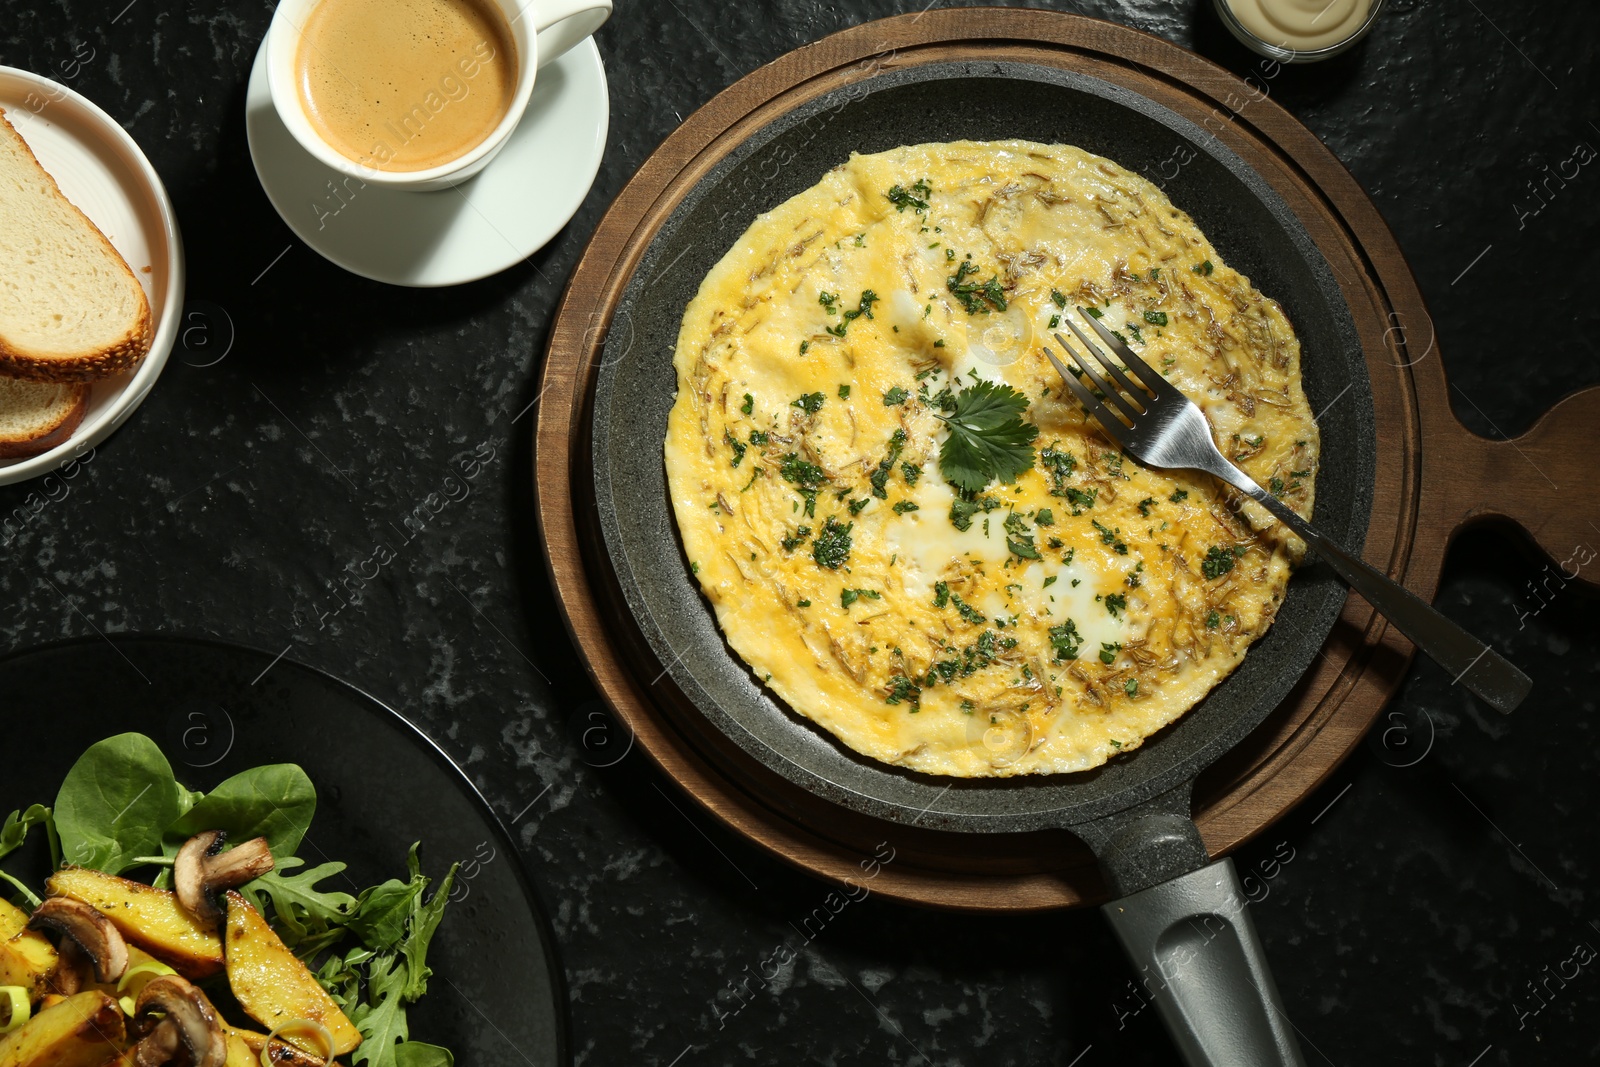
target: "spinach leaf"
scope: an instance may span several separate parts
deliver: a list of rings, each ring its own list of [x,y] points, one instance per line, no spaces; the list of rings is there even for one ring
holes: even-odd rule
[[[65,861],[117,875],[130,866],[133,857],[160,853],[163,830],[177,819],[182,809],[181,792],[167,760],[153,741],[139,733],[123,733],[93,744],[82,754],[64,778],[54,805],[54,819]]]
[[[274,856],[287,857],[296,851],[316,811],[316,790],[307,775],[297,764],[278,764],[256,767],[234,775],[197,800],[164,832],[171,855],[188,837],[206,830],[223,830],[234,844],[264,835]]]
[[[394,1056],[396,1067],[453,1067],[453,1055],[449,1049],[419,1041],[406,1040],[395,1047]]]

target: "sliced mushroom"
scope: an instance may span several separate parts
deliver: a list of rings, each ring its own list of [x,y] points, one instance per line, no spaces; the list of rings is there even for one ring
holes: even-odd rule
[[[64,975],[70,984],[78,984],[73,965],[74,945],[91,964],[94,980],[103,983],[116,981],[126,969],[129,959],[128,948],[119,930],[99,911],[87,903],[64,897],[52,897],[40,904],[28,921],[28,927],[36,931],[53,930],[62,936],[62,960],[67,966]]]
[[[221,848],[226,839],[225,832],[213,830],[197,834],[187,840],[176,855],[174,863],[174,886],[180,906],[204,923],[214,926],[222,920],[223,913],[213,897],[214,893],[240,885],[272,870],[275,862],[265,837],[256,837],[224,852]]]
[[[134,1059],[139,1067],[156,1067],[169,1063],[181,1067],[223,1067],[227,1058],[227,1037],[216,1011],[204,993],[185,979],[176,975],[164,975],[151,980],[141,991],[136,1002],[136,1018],[150,1028],[134,1049]],[[156,1020],[153,1013],[164,1016]]]

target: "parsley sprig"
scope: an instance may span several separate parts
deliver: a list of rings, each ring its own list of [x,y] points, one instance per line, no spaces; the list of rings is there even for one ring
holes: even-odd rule
[[[1026,396],[1009,386],[979,379],[956,396],[954,411],[949,415],[937,415],[949,428],[949,436],[940,449],[939,468],[946,481],[967,493],[980,493],[995,479],[1009,484],[1034,464],[1033,443],[1039,433],[1037,427],[1021,419],[1029,403]]]

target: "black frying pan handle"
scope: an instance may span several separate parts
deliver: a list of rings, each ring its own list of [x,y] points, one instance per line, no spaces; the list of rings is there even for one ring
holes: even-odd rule
[[[1103,909],[1138,972],[1141,985],[1158,1007],[1161,1017],[1189,1067],[1305,1067],[1256,932],[1231,858],[1227,858],[1103,905]]]

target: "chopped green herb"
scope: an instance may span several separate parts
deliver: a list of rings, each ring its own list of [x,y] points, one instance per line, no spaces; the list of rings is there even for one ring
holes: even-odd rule
[[[913,713],[919,709],[921,689],[909,678],[902,675],[897,675],[890,679],[890,692],[886,699],[886,704],[895,705],[905,702],[911,704]]]
[[[800,525],[793,535],[784,537],[781,542],[783,549],[787,552],[791,552],[808,538],[812,532],[812,527],[805,525]]]
[[[902,212],[908,207],[920,214],[926,212],[929,206],[928,199],[931,195],[931,186],[925,178],[913,183],[909,191],[897,183],[884,195],[896,208],[897,212]]]
[[[958,594],[952,593],[951,598],[962,619],[972,625],[980,625],[986,621],[986,617],[976,609],[964,601]]]
[[[803,599],[797,602],[796,607],[803,608],[811,606],[811,601],[808,599]]]
[[[988,314],[990,310],[1005,311],[1007,306],[1003,288],[998,281],[998,275],[983,283],[965,281],[968,275],[977,274],[977,269],[968,258],[960,263],[955,274],[947,278],[947,290],[958,300],[969,315]]]
[[[1234,552],[1218,546],[1213,546],[1208,549],[1202,564],[1202,573],[1207,580],[1215,580],[1230,572],[1234,569],[1236,557]]]
[[[833,516],[829,516],[826,520],[822,531],[814,538],[812,551],[814,560],[819,566],[835,570],[844,564],[848,558],[851,548],[851,531],[854,523],[839,524]]]
[[[1048,508],[1042,508],[1037,511],[1034,520],[1036,525],[1043,526],[1053,525],[1053,511]]]
[[[1281,496],[1285,490],[1285,484],[1280,477],[1274,476],[1270,480],[1270,490],[1274,496]],[[737,466],[737,460],[734,465]]]
[[[753,411],[753,398],[751,394],[747,393],[743,396],[744,401],[740,409],[744,415],[751,415]]]
[[[813,415],[818,412],[825,401],[824,395],[820,392],[806,393],[791,402],[790,406],[798,408],[809,414]]]
[[[1208,276],[1213,272],[1213,264],[1208,259],[1194,266],[1190,269],[1195,273]]]
[[[908,390],[900,386],[895,386],[883,394],[883,402],[884,406],[893,406],[902,405],[911,395]]]
[[[1102,643],[1099,657],[1102,662],[1107,665],[1111,665],[1115,661],[1117,653],[1121,650],[1122,646],[1119,642],[1113,642],[1111,643]]]
[[[1159,280],[1161,269],[1162,268],[1156,267],[1151,269],[1150,276],[1152,280]]]
[[[848,508],[849,512],[852,516],[856,515],[870,503],[871,498],[869,497],[853,500],[849,503]]]
[[[1097,308],[1092,305],[1082,308],[1088,315],[1096,319],[1100,319],[1103,318],[1103,313]]]
[[[859,599],[863,597],[875,600],[881,599],[881,595],[878,591],[867,589],[841,589],[841,607],[847,609]]]
[[[952,501],[948,519],[957,530],[965,531],[971,528],[973,516],[979,512],[989,512],[1001,506],[999,501],[989,496],[961,494]]]
[[[768,442],[769,438],[766,432],[758,430],[751,430],[749,437],[750,443],[759,446],[765,446]]]
[[[1148,517],[1155,502],[1153,497],[1146,497],[1138,502],[1138,507],[1142,516]]]
[[[947,582],[940,581],[935,583],[935,593],[934,606],[938,608],[943,608],[948,604],[950,594]]]
[[[840,296],[836,293],[832,293],[822,290],[819,294],[819,303],[829,315],[838,313],[837,303]]]
[[[1104,599],[1105,606],[1113,618],[1120,618],[1122,613],[1126,608],[1126,598],[1124,594],[1115,594],[1107,595]]]
[[[873,290],[868,289],[862,292],[856,309],[843,312],[840,322],[832,326],[825,327],[827,333],[837,337],[844,337],[849,326],[855,319],[864,316],[870,319],[874,317],[871,310],[872,305],[880,299]]]
[[[1049,639],[1057,660],[1074,660],[1078,658],[1083,639],[1077,630],[1074,620],[1068,619],[1063,624],[1049,628]]]
[[[902,500],[893,505],[892,510],[897,514],[903,514],[914,511],[920,510],[919,505],[909,500]]]
[[[908,461],[901,464],[901,469],[902,475],[908,487],[915,487],[919,479],[923,468]]]
[[[837,393],[839,399],[844,400],[849,398],[851,391],[851,386],[848,384],[840,384]]]
[[[897,428],[891,436],[886,455],[869,477],[872,487],[872,495],[880,499],[887,499],[887,481],[907,439],[904,429]]]
[[[1109,529],[1097,520],[1092,520],[1092,525],[1099,531],[1102,543],[1111,546],[1116,553],[1124,555],[1128,553],[1127,545],[1119,538],[1120,528],[1114,531]]]
[[[1137,696],[1139,685],[1139,681],[1137,677],[1130,677],[1125,681],[1124,690],[1129,697],[1133,697]]]
[[[1050,298],[1058,309],[1065,309],[1067,302],[1067,298],[1059,290],[1052,288]]]
[[[725,442],[732,448],[734,455],[731,466],[735,469],[739,467],[746,453],[748,446],[732,436],[731,431],[725,430]]]
[[[1005,519],[1004,526],[1007,533],[1007,546],[1010,552],[1020,558],[1036,560],[1040,558],[1032,534],[1028,531],[1025,519],[1013,511]]]
[[[1150,311],[1146,310],[1143,314],[1144,321],[1149,324],[1160,327],[1166,327],[1168,324],[1168,317],[1166,313],[1161,311]]]
[[[1134,340],[1142,345],[1146,343],[1142,336],[1140,326],[1136,323],[1130,322],[1126,324],[1127,328],[1132,333]]]
[[[818,489],[828,480],[826,474],[820,467],[800,459],[797,453],[789,453],[784,458],[780,467],[780,474],[797,488],[805,502],[805,512],[808,517],[814,517],[814,508]]]
[[[1179,503],[1186,499],[1189,495],[1187,490],[1181,488],[1174,491],[1168,498],[1170,502]]]
[[[1058,576],[1054,575],[1050,575],[1045,578],[1042,583],[1041,588],[1046,588],[1053,584],[1058,580]]]
[[[1217,628],[1220,623],[1220,618],[1217,611],[1213,610],[1208,613],[1205,623],[1206,628],[1211,629]]]

